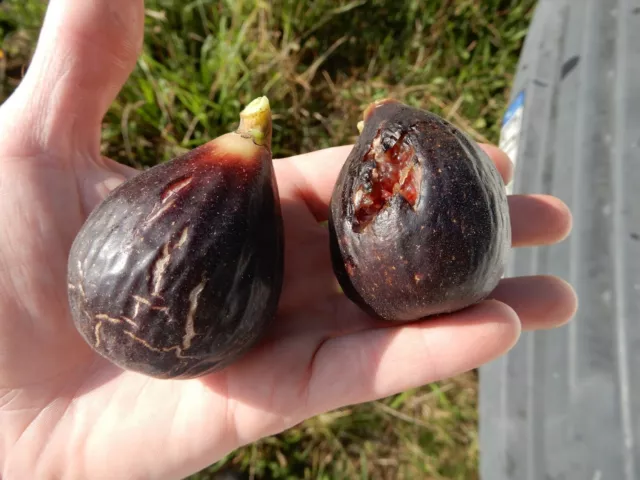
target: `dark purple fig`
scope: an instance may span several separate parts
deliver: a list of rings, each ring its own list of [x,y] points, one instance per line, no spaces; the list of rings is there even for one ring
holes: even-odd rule
[[[463,309],[487,297],[501,279],[511,240],[509,213],[504,184],[494,164],[475,142],[447,121],[429,112],[410,107],[394,100],[387,99],[368,106],[360,125],[361,133],[338,178],[330,205],[330,247],[335,274],[345,295],[373,317],[390,321],[410,321]]]
[[[68,263],[68,286],[71,311],[75,325],[86,341],[100,354],[122,368],[161,378],[191,378],[220,370],[241,357],[261,338],[276,312],[283,281],[284,251],[283,224],[271,153],[271,113],[266,96],[255,100],[242,111],[239,129],[221,136],[187,153],[142,172],[119,186],[91,213],[72,245]]]

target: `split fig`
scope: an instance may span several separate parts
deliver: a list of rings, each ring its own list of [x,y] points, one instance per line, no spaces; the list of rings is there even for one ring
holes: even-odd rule
[[[413,321],[466,308],[487,297],[502,277],[506,258],[511,246],[511,231],[505,186],[493,162],[473,140],[453,125],[433,113],[414,108],[392,99],[386,99],[369,105],[359,126],[361,133],[338,177],[330,204],[329,220],[330,248],[334,272],[345,295],[373,317],[389,321]]]
[[[92,211],[73,242],[68,261],[68,294],[73,321],[85,341],[101,355],[122,368],[158,378],[192,378],[219,370],[239,359],[259,341],[275,314],[282,288],[284,261],[283,223],[271,152],[271,111],[266,96],[253,101],[241,112],[239,128],[210,141],[184,154],[142,172],[118,186]]]

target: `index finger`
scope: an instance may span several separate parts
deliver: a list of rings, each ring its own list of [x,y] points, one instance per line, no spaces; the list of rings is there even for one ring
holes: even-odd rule
[[[275,162],[276,169],[282,189],[294,188],[296,196],[303,199],[315,217],[321,221],[326,220],[328,214],[327,209],[338,175],[353,146],[348,145],[320,150],[279,160]],[[480,144],[481,148],[487,153],[496,166],[506,186],[511,180],[513,171],[513,165],[508,156],[500,149],[492,145]]]

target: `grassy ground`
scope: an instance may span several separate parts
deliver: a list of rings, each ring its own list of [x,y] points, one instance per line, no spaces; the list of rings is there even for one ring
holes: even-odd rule
[[[146,45],[136,70],[104,121],[103,152],[122,162],[139,167],[154,165],[234,127],[239,109],[255,96],[267,94],[275,113],[274,149],[277,157],[355,141],[356,125],[364,106],[374,99],[392,96],[443,115],[472,134],[477,140],[497,142],[499,124],[535,0],[232,0],[146,0]],[[326,414],[308,421],[290,431],[239,450],[192,479],[215,479],[217,472],[232,467],[255,479],[472,479],[477,477],[476,376],[472,373],[379,401]],[[4,99],[19,81],[36,40],[44,9],[42,0],[7,0],[0,5],[0,31],[3,55],[0,61],[0,100]]]

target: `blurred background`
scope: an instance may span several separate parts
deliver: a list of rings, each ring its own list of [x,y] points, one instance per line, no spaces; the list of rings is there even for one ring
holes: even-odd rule
[[[257,95],[268,95],[274,112],[274,154],[279,157],[354,142],[363,108],[373,100],[390,96],[444,116],[479,141],[496,143],[519,55],[536,0],[193,0],[146,0],[146,34],[144,51],[135,70],[104,121],[102,153],[139,169],[167,160],[235,127],[239,110]],[[477,374],[473,372],[372,403],[335,411],[310,420],[282,434],[239,450],[190,479],[217,479],[229,469],[248,479],[474,479],[478,477]],[[42,0],[6,0],[0,3],[0,102],[18,85],[34,48],[47,3]]]

